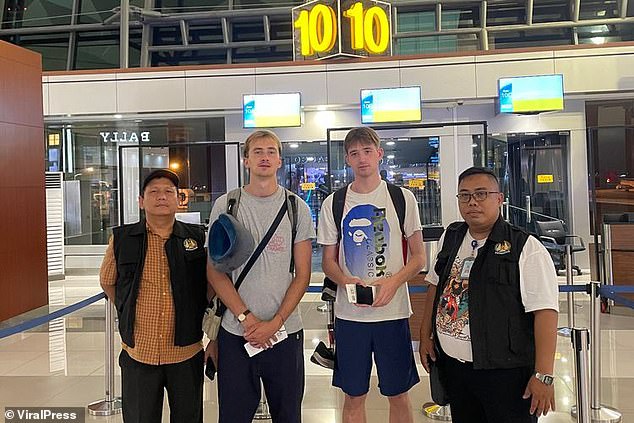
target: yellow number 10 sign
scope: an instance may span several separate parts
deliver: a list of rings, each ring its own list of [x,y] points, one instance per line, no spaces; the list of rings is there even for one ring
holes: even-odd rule
[[[292,12],[294,49],[294,60],[321,59],[340,55],[358,57],[391,55],[391,7],[389,3],[373,0],[316,0],[294,8]]]

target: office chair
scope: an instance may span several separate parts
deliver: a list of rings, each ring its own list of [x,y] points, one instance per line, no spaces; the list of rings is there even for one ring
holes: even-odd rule
[[[565,265],[566,245],[571,245],[572,255],[572,269],[577,271],[577,275],[581,275],[581,271],[579,267],[574,264],[574,253],[584,251],[586,248],[582,240],[579,236],[567,234],[564,225],[563,221],[535,221],[539,238],[550,254],[553,260],[557,272],[565,269]]]

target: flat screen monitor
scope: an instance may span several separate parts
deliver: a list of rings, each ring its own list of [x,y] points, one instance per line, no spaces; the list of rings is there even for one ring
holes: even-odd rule
[[[563,75],[559,74],[547,75],[520,77],[500,78],[498,83],[499,91],[499,99],[500,113],[535,113],[547,111],[563,110],[564,106],[563,93]]]
[[[243,96],[243,128],[249,128],[297,127],[301,126],[301,106],[300,93],[285,93],[283,94],[255,94]]]
[[[422,120],[421,101],[421,86],[415,86],[413,87],[374,89],[361,89],[361,111],[363,124],[369,124],[395,122],[418,122]]]

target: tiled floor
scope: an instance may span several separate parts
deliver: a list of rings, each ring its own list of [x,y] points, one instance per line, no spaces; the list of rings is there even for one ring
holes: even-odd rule
[[[85,406],[89,403],[104,398],[104,302],[100,301],[66,317],[27,332],[0,339],[0,409],[6,406]],[[601,398],[603,403],[618,408],[623,414],[623,422],[634,422],[634,317],[602,314],[602,381]],[[315,342],[325,338],[325,315],[316,309],[320,303],[316,294],[307,294],[301,305],[302,316],[306,327],[306,392],[303,406],[305,423],[332,423],[341,421],[342,393],[331,386],[330,372],[307,361]],[[559,337],[556,367],[556,383],[557,411],[539,421],[546,423],[573,422],[568,410],[575,403],[573,358],[569,339]],[[51,309],[76,302],[100,292],[96,276],[71,276],[62,281],[50,282]],[[375,375],[367,405],[369,423],[388,423],[387,401],[378,394]],[[410,393],[415,409],[415,422],[432,422],[421,414],[421,405],[430,399],[427,374],[419,365],[422,381]],[[217,414],[216,385],[206,380],[204,388],[205,422],[215,422]],[[588,300],[580,296],[576,310],[577,326],[587,326]],[[106,418],[87,416],[87,421],[122,422],[120,416]],[[560,322],[563,327],[567,323],[566,308],[562,302]],[[119,384],[119,369],[115,366],[117,393]],[[115,342],[117,355],[119,348],[119,339],[117,335]],[[575,283],[582,283],[588,279],[581,276]],[[168,421],[166,405],[163,421]]]

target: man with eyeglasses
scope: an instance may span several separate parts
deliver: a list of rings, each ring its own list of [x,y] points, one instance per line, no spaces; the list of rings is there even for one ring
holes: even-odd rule
[[[503,198],[496,175],[487,168],[472,167],[460,174],[457,198],[463,222],[455,222],[449,226],[439,241],[439,251],[434,264],[426,278],[429,286],[421,330],[420,356],[424,367],[436,366],[440,382],[448,396],[453,423],[523,423],[534,422],[554,407],[553,373],[558,311],[558,291],[555,271],[547,251],[536,238],[504,221],[499,213]]]

